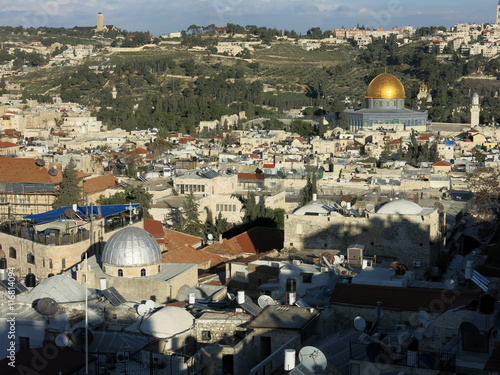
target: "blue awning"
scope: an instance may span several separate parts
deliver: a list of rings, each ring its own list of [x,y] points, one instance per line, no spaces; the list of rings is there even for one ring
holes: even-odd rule
[[[91,206],[77,206],[76,214],[80,217],[83,218],[87,217],[90,213],[104,217],[110,216],[121,212],[125,212],[129,210],[129,204],[119,204],[115,205]],[[24,216],[24,219],[31,220],[35,221],[36,224],[39,224],[61,219],[62,218],[66,218],[65,214],[64,214],[67,209],[73,209],[73,206],[68,206],[48,211],[44,213]],[[140,207],[140,204],[136,203],[131,206],[135,208]]]

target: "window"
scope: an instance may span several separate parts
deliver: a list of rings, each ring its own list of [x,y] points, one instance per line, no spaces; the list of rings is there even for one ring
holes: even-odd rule
[[[141,271],[141,277],[147,276],[146,275],[146,270],[145,269],[141,269],[140,273]]]
[[[118,269],[118,275],[119,277],[123,277],[123,270],[122,269]]]
[[[202,333],[202,340],[206,341],[211,340],[211,331],[203,330]]]
[[[301,273],[302,279],[303,279],[303,283],[312,283],[313,274],[311,273]]]
[[[158,265],[158,274],[161,270],[161,267],[162,266]]]
[[[9,257],[15,259],[17,258],[17,252],[15,248],[14,247],[10,247],[9,250]]]
[[[235,274],[235,278],[242,279],[246,279],[245,274],[244,272],[240,271],[236,271]]]
[[[64,258],[63,257],[61,261],[62,267],[62,269],[65,269],[66,267],[66,259]]]
[[[31,253],[29,254],[27,254],[27,263],[31,264],[35,264],[35,255]]]

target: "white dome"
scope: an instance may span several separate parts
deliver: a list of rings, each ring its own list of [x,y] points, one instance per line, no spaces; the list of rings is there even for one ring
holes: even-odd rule
[[[39,299],[48,297],[54,299],[57,303],[79,302],[85,300],[85,288],[75,280],[65,275],[56,275],[43,280],[27,295],[28,302],[33,302]]]
[[[310,203],[299,208],[292,213],[295,215],[306,215],[325,216],[330,215],[334,210],[333,208],[324,204],[314,203]]]
[[[142,322],[140,328],[143,333],[151,335],[158,338],[168,338],[179,334],[190,329],[194,322],[194,317],[184,309],[172,306],[166,306],[155,312]]]
[[[422,213],[422,208],[417,204],[413,202],[406,200],[395,200],[385,204],[378,209],[377,213],[382,214],[391,214],[410,215],[414,215]]]
[[[102,262],[112,265],[128,267],[149,265],[161,262],[161,250],[155,238],[145,230],[135,227],[128,227],[119,231],[110,237],[103,249],[102,258]]]

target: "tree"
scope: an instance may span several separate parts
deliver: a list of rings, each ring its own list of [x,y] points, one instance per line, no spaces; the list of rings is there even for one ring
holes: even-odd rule
[[[133,186],[129,185],[125,187],[124,191],[119,192],[109,197],[101,196],[96,202],[97,204],[102,205],[122,204],[135,203],[139,203],[143,211],[143,217],[148,218],[152,218],[152,215],[148,212],[151,207],[151,202],[153,195],[140,186]]]
[[[199,218],[199,205],[196,201],[193,192],[186,196],[181,209],[178,214],[177,220],[173,220],[173,229],[181,232],[195,236],[201,237],[203,234],[203,225]]]
[[[73,159],[71,158],[68,164],[65,168],[63,172],[62,180],[59,185],[58,194],[55,200],[52,205],[54,209],[64,207],[71,206],[74,204],[83,204],[82,195],[82,188],[80,184],[80,181],[77,177],[76,165]]]

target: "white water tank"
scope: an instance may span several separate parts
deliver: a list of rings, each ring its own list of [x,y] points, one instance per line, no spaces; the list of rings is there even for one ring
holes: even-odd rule
[[[293,349],[285,349],[284,369],[286,371],[290,371],[295,368],[296,356],[296,351]]]
[[[238,304],[241,304],[245,302],[245,291],[238,291],[237,296],[237,300]]]
[[[105,278],[100,278],[100,290],[104,290],[107,289],[107,279]]]

